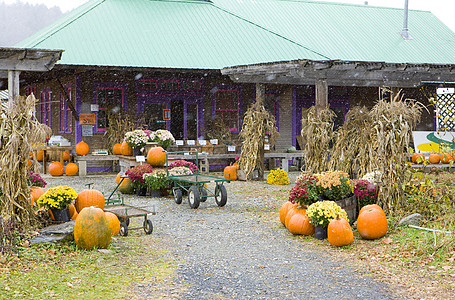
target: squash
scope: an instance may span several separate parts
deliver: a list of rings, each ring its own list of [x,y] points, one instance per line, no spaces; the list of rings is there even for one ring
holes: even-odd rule
[[[164,151],[165,150],[161,147],[153,147],[148,151],[147,156],[147,162],[152,166],[162,166],[165,164],[166,160],[166,153],[162,151]]]
[[[116,177],[116,183],[119,184],[121,180],[121,173],[119,172]]]
[[[121,145],[121,155],[128,156],[132,156],[133,154],[133,149],[128,145],[126,141],[122,141],[124,142]]]
[[[122,154],[121,150],[122,144],[120,143],[115,143],[113,147],[113,153],[116,155],[120,155]]]
[[[76,175],[78,171],[78,167],[77,164],[73,163],[68,163],[65,168],[65,174],[68,176],[72,176]]]
[[[289,222],[292,216],[297,213],[302,213],[306,214],[306,209],[302,207],[298,204],[296,203],[291,207],[286,215],[285,221],[285,225],[287,229],[288,228]]]
[[[380,206],[376,204],[369,204],[371,205],[366,205],[361,208],[359,212],[359,215],[364,211],[372,208],[377,209],[383,212],[385,217],[385,214]]]
[[[81,212],[83,208],[93,206],[102,209],[104,209],[105,204],[105,200],[104,196],[100,191],[93,189],[85,189],[79,193],[77,198],[76,199],[75,203],[77,212],[79,213]]]
[[[88,154],[89,152],[89,148],[88,144],[82,141],[78,143],[77,143],[75,147],[75,151],[77,155],[82,156],[84,156]]]
[[[313,235],[315,232],[315,228],[313,224],[312,225],[309,218],[306,214],[306,209],[305,211],[299,210],[298,212],[293,215],[290,219],[288,223],[288,227],[287,227],[290,232],[291,233],[295,235]]]
[[[134,188],[132,184],[132,182],[130,178],[124,178],[124,179],[118,188],[121,193],[126,194],[131,194],[134,192]]]
[[[431,164],[439,164],[440,160],[440,155],[435,153],[433,153],[429,155],[429,160]]]
[[[224,169],[224,177],[227,179],[233,180],[233,181],[237,180],[237,167],[235,166],[226,166]]]
[[[70,203],[69,207],[68,205],[70,216],[73,220],[73,217],[76,213],[77,215],[76,206],[75,208],[75,203],[73,202],[74,203]]]
[[[70,159],[70,154],[69,150],[65,150],[67,151],[63,151],[63,160],[65,161],[69,161]]]
[[[343,218],[339,218],[337,215],[337,218],[331,220],[328,226],[328,240],[331,245],[339,247],[349,245],[353,242],[353,233],[351,228],[347,220]]]
[[[48,168],[48,173],[53,176],[62,176],[63,174],[64,169],[62,163],[58,162],[60,161],[55,161],[50,164]]]
[[[85,207],[79,213],[76,219],[74,227],[74,237],[76,245],[81,249],[90,250],[94,248],[106,248],[109,246],[111,239],[111,231],[109,228],[108,221],[102,209],[93,207]]]
[[[383,237],[387,233],[388,227],[387,219],[384,212],[381,208],[374,207],[370,207],[362,210],[357,219],[357,230],[363,239],[375,239]]]
[[[36,154],[36,160],[42,162],[44,157],[44,151],[42,150],[38,150]]]
[[[440,155],[440,159],[441,163],[446,164],[450,163],[450,161],[453,161],[453,158],[451,154],[449,153],[441,153]]]
[[[292,202],[288,201],[287,201],[283,203],[280,209],[280,213],[279,214],[280,218],[280,222],[284,225],[285,225],[285,222],[286,216],[290,208],[293,207],[294,204]]]
[[[412,161],[413,163],[422,164],[424,162],[425,158],[425,156],[421,153],[414,153],[412,156]]]
[[[108,225],[112,235],[113,236],[117,235],[120,231],[120,222],[117,216],[114,214],[110,212],[105,212],[105,215],[108,221]]]
[[[35,205],[40,196],[44,194],[45,192],[45,190],[43,188],[39,187],[31,187],[31,194],[30,201],[32,205]]]

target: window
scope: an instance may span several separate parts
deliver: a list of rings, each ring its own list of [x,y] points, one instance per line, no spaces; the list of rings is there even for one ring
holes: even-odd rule
[[[202,85],[201,81],[183,81],[183,90],[190,91],[200,91],[202,89]]]
[[[157,88],[157,81],[155,80],[139,80],[138,83],[138,89],[141,90],[156,90]]]
[[[436,116],[436,131],[455,131],[455,88],[438,88],[437,91],[436,98],[433,104]]]
[[[72,90],[70,84],[69,86],[65,86],[66,93],[69,98],[70,99],[65,99],[66,95],[63,94],[65,93],[60,92],[59,119],[59,132],[70,133],[72,132],[72,112],[68,104],[68,101],[72,102]]]
[[[179,82],[175,80],[163,80],[161,83],[161,90],[168,91],[174,91],[179,89]]]
[[[239,131],[239,90],[224,90],[220,89],[215,92],[214,98],[215,96],[215,116],[220,117],[227,125],[231,131]]]
[[[39,119],[42,124],[45,124],[51,127],[51,97],[52,93],[50,88],[48,88],[40,91],[40,96],[39,106],[40,110],[39,114],[40,118]]]
[[[124,108],[124,93],[123,88],[117,87],[97,87],[96,90],[95,104],[98,104],[97,121],[97,132],[104,132],[108,125],[108,120],[107,118],[108,110],[113,109],[117,110]]]

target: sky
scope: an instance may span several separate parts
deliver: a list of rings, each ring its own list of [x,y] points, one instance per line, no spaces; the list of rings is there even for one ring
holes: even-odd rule
[[[430,11],[444,23],[455,32],[455,19],[452,14],[455,10],[455,0],[408,0],[410,10],[411,9]],[[61,8],[62,12],[67,12],[75,8],[88,1],[89,0],[21,0],[19,2],[27,2],[33,4],[44,4],[49,7],[57,6]],[[333,0],[331,2],[350,3],[363,5],[368,1],[368,5],[404,8],[405,0]],[[20,0],[3,0],[0,2],[13,3]],[[244,1],[242,0],[231,0],[234,1]],[[324,1],[322,0],[312,0],[315,1]]]

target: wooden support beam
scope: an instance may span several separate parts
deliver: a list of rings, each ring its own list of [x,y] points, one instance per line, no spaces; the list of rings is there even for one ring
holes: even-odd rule
[[[20,91],[19,80],[20,71],[15,71],[9,70],[8,73],[8,99],[9,101],[13,101],[17,97],[20,95]]]
[[[315,104],[317,112],[318,112],[322,109],[328,107],[328,84],[327,79],[317,79],[315,84],[316,90],[316,95]]]

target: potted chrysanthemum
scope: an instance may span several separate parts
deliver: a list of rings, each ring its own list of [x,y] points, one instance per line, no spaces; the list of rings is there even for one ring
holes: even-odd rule
[[[50,188],[42,195],[38,198],[37,203],[40,208],[43,207],[50,210],[55,220],[61,222],[66,222],[70,220],[69,205],[74,201],[75,201],[78,195],[76,191],[72,188],[66,185]]]

